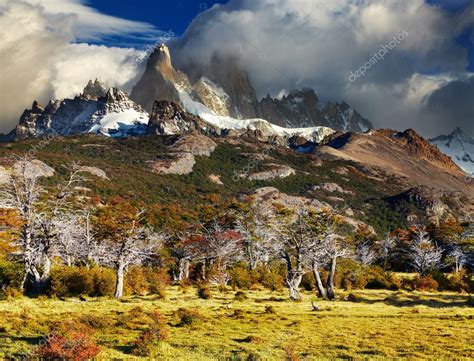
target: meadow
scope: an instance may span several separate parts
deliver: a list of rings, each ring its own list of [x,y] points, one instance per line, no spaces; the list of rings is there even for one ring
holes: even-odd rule
[[[443,292],[435,293],[372,290],[340,291],[336,301],[319,300],[311,292],[303,292],[303,302],[289,302],[286,292],[262,290],[242,291],[212,289],[212,299],[199,299],[195,287],[167,287],[165,297],[149,296],[129,296],[120,301],[109,298],[82,298],[52,299],[44,297],[34,298],[21,297],[0,302],[0,358],[31,357],[50,332],[60,325],[70,328],[87,329],[100,348],[98,359],[229,360],[274,360],[357,359],[472,359],[474,355],[474,309],[465,294]],[[147,345],[147,355],[137,356],[137,338],[157,323],[157,314],[162,321],[166,336]]]

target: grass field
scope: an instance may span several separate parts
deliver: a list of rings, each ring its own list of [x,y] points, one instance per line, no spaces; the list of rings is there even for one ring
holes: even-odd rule
[[[195,288],[181,289],[169,287],[164,300],[151,297],[129,297],[120,302],[112,299],[91,299],[86,302],[71,299],[67,301],[23,298],[0,302],[0,358],[29,354],[56,323],[73,320],[94,326],[94,336],[101,348],[100,359],[132,359],[133,340],[154,322],[149,316],[152,311],[158,310],[165,316],[170,337],[165,341],[157,342],[150,357],[154,359],[219,360],[229,359],[236,360],[332,359],[338,358],[373,359],[399,358],[420,359],[472,359],[474,355],[474,308],[466,306],[467,296],[453,293],[432,293],[377,291],[353,291],[350,300],[320,301],[306,292],[302,303],[288,302],[286,292],[246,291],[247,299],[236,301],[235,291],[220,292],[213,289],[213,298],[209,300],[198,299]],[[181,307],[200,313],[201,317],[193,324],[182,325],[176,312]],[[312,311],[311,299],[320,307],[319,311]],[[347,292],[338,295],[348,296]]]

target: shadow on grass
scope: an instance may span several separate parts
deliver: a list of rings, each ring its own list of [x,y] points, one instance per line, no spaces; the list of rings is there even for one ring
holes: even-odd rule
[[[43,339],[44,341],[45,337],[43,336],[28,337],[22,336],[21,336],[0,335],[0,343],[2,343],[2,339],[9,339],[12,341],[26,342],[30,345],[34,346],[38,346]]]
[[[418,295],[402,293],[395,293],[383,299],[369,299],[359,295],[354,295],[352,294],[348,296],[348,301],[358,303],[374,304],[382,302],[388,305],[399,307],[409,307],[420,306],[420,305],[432,308],[468,307],[468,296],[462,295],[437,295],[434,297],[429,297],[425,298]]]
[[[134,347],[133,345],[118,345],[113,347],[114,349],[127,355],[131,355],[133,351]]]

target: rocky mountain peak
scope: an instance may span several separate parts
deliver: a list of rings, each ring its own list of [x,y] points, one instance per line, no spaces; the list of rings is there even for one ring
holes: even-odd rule
[[[173,70],[174,70],[172,65],[170,52],[168,47],[164,44],[161,44],[157,49],[157,57],[155,65],[155,68],[160,72],[164,74],[172,74]]]
[[[107,89],[104,83],[97,79],[95,79],[95,81],[90,80],[84,89],[81,95],[84,99],[97,99],[101,97],[104,97],[107,91]]]
[[[430,143],[436,145],[443,153],[448,155],[456,164],[468,174],[473,175],[474,173],[474,139],[467,134],[465,131],[458,126],[451,134],[438,136],[429,140]]]
[[[38,114],[44,111],[44,107],[39,103],[40,102],[34,101],[32,105],[31,113],[36,114]]]
[[[259,102],[259,116],[275,124],[285,127],[294,128],[301,127],[324,126],[337,130],[363,132],[373,127],[371,123],[346,103],[345,102],[337,103],[330,102],[325,105],[322,104],[314,90],[310,88],[305,88],[301,89],[296,89],[278,98],[273,98],[268,95]]]
[[[105,103],[113,103],[126,101],[130,101],[130,100],[127,94],[119,89],[114,87],[107,90],[107,92],[105,95]]]

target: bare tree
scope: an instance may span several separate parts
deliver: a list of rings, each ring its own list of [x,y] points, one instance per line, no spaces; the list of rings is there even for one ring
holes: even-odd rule
[[[351,251],[346,242],[344,238],[336,234],[331,234],[325,238],[322,247],[322,251],[326,254],[329,259],[329,270],[327,282],[327,290],[326,288],[327,297],[331,300],[335,298],[334,283],[334,279],[336,268],[338,258],[347,257],[351,255]]]
[[[455,270],[456,273],[459,273],[467,261],[467,257],[460,246],[459,245],[455,245],[449,254],[453,259],[454,260]]]
[[[396,244],[396,239],[389,234],[391,233],[388,233],[385,238],[380,241],[379,244],[379,256],[382,261],[383,261],[383,266],[385,270],[387,267],[387,262],[394,256],[394,252]]]
[[[98,263],[98,249],[100,246],[94,236],[94,231],[91,225],[91,219],[90,209],[82,212],[70,212],[57,214],[54,220],[54,226],[57,230],[57,240],[54,249],[54,256],[59,257],[66,265],[71,266],[79,262],[84,265],[89,266],[91,262]]]
[[[125,275],[128,269],[131,265],[138,265],[149,259],[156,253],[162,239],[162,235],[156,234],[141,226],[136,226],[129,230],[127,235],[119,239],[108,239],[102,242],[99,258],[102,264],[114,268],[116,272],[116,281],[115,298],[119,298],[123,297],[124,279]]]
[[[210,281],[219,284],[225,284],[230,280],[226,271],[228,266],[241,258],[241,253],[242,249],[241,245],[242,237],[239,233],[222,225],[219,221],[215,220],[208,225],[200,224],[200,240],[194,243],[196,252],[204,263],[204,268],[207,263],[213,266],[215,274],[211,276]]]
[[[31,159],[25,156],[13,156],[14,167],[8,183],[0,186],[0,207],[15,209],[22,222],[20,237],[14,244],[17,250],[13,255],[24,264],[24,276],[21,283],[21,288],[24,292],[27,283],[31,283],[34,292],[39,292],[48,281],[51,267],[51,260],[58,237],[58,228],[54,225],[54,220],[58,213],[63,212],[70,204],[73,186],[82,180],[79,174],[79,168],[76,164],[70,167],[70,175],[65,183],[54,189],[47,191],[40,183],[40,179],[43,175]],[[42,197],[43,193],[49,195]]]
[[[327,245],[328,239],[333,233],[333,214],[328,210],[317,210],[311,207],[300,207],[295,209],[281,208],[276,212],[272,222],[267,226],[274,232],[276,232],[276,237],[273,243],[273,251],[285,262],[287,269],[286,282],[289,292],[290,298],[294,300],[300,300],[301,296],[299,288],[303,275],[311,269],[315,277],[319,294],[324,297],[326,293],[323,287],[319,274],[319,268],[327,258]]]
[[[192,235],[190,231],[186,231],[182,232],[176,232],[172,235],[168,235],[166,238],[166,243],[168,248],[171,252],[171,256],[175,259],[176,269],[173,273],[173,278],[175,282],[188,280],[189,276],[189,271],[191,263],[196,259],[198,255],[197,250],[194,244]]]
[[[419,274],[424,274],[433,269],[441,267],[441,261],[443,254],[443,250],[431,241],[428,233],[421,227],[417,227],[415,231],[415,236],[413,241],[408,250],[408,255],[412,266]]]
[[[242,243],[244,256],[251,270],[255,269],[260,264],[268,262],[270,258],[271,243],[275,238],[275,234],[266,227],[270,218],[270,210],[266,207],[257,207],[256,205],[252,205],[249,211],[239,215],[236,221],[235,229],[242,237]]]
[[[14,245],[18,250],[15,254],[22,262],[24,266],[24,275],[21,284],[21,290],[25,290],[27,279],[35,274],[35,266],[40,250],[38,246],[34,241],[33,236],[34,229],[38,219],[38,212],[37,207],[42,189],[39,183],[40,174],[34,172],[32,173],[28,167],[29,163],[29,158],[25,157],[15,157],[18,166],[12,174],[8,182],[4,185],[0,185],[0,207],[5,208],[11,208],[17,211],[22,223],[20,237]]]
[[[357,246],[356,249],[356,260],[362,264],[365,265],[370,265],[374,262],[376,258],[376,254],[374,250],[372,248],[369,241],[365,241]]]

